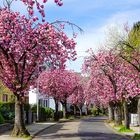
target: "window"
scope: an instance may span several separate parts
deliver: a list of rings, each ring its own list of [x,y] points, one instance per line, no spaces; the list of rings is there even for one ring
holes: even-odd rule
[[[48,102],[49,101],[45,100],[46,104],[45,103],[45,107],[48,107]]]
[[[7,94],[3,94],[2,99],[3,102],[7,102],[8,100],[8,95]]]
[[[42,106],[42,100],[40,98],[38,101],[39,106]]]

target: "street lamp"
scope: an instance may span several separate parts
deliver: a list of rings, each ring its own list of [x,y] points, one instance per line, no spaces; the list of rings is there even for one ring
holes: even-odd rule
[[[37,80],[37,88],[36,97],[37,109],[37,121],[39,121],[39,80]]]
[[[39,121],[39,92],[40,94],[39,89],[39,77],[37,80],[37,88],[36,97],[37,111],[37,121]],[[42,73],[42,69],[40,71],[40,67],[41,69],[42,67],[44,71],[45,65],[43,63],[42,65],[38,65],[38,78],[41,71]]]

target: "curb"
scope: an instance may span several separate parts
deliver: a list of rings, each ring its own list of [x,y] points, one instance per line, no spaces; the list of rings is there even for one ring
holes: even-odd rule
[[[36,132],[36,133],[30,136],[32,137],[27,140],[31,140],[40,133],[46,129],[50,128],[51,127],[56,125],[58,123],[51,125],[44,128]]]
[[[121,135],[126,138],[129,138],[130,140],[134,140],[131,138],[132,137],[125,134],[117,132],[117,130],[110,126],[108,123],[104,122],[105,126],[109,128],[111,130],[116,134]]]

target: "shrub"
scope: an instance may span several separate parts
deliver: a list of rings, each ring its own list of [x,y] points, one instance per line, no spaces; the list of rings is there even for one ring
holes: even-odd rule
[[[34,105],[31,109],[33,113],[36,113],[37,111],[37,105]],[[39,111],[40,113],[44,113],[45,115],[45,108],[43,107],[39,107]]]
[[[45,111],[47,118],[53,118],[54,116],[54,110],[50,108],[46,107],[45,110]]]
[[[133,138],[133,140],[140,140],[140,134],[135,134]]]
[[[95,107],[94,107],[90,109],[91,114],[95,116],[99,115],[98,109]]]
[[[131,129],[128,129],[124,126],[123,126],[117,131],[120,132],[135,132]]]
[[[15,115],[15,103],[11,102],[3,103],[1,101],[0,106],[0,112],[4,118],[6,122],[13,122]],[[29,111],[30,105],[29,104],[25,104],[24,107],[24,109],[27,113]]]
[[[12,111],[13,112],[15,107],[15,103],[8,102],[6,103],[0,103],[0,111],[3,110]]]
[[[106,114],[106,110],[104,108],[100,108],[93,106],[95,107],[93,107],[89,110],[90,114],[96,116],[100,115],[100,116],[104,115],[108,115]]]
[[[15,105],[15,103],[9,103],[11,102],[7,103],[0,103],[0,112],[4,118],[4,119],[10,121],[8,120],[13,120],[15,115],[14,111]]]
[[[54,116],[54,110],[50,108],[46,107],[39,107],[39,111],[40,121],[46,121],[47,118],[53,118]],[[36,113],[37,111],[37,107],[35,104],[31,109],[33,113]]]
[[[5,121],[2,115],[1,114],[0,112],[0,124],[4,123]]]
[[[59,118],[63,118],[63,111],[59,110],[58,112],[59,116]]]
[[[24,104],[24,109],[27,113],[29,111],[31,106],[29,105],[31,104]]]
[[[70,120],[74,120],[76,118],[72,115],[71,115],[67,118]]]
[[[34,105],[34,107],[33,105],[31,109],[33,113],[36,113],[37,111],[37,105]]]

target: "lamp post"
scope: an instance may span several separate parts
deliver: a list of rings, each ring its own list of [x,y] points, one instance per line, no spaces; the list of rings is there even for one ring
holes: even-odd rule
[[[138,132],[139,131],[140,134],[140,95],[137,96],[138,100],[137,111],[137,119],[139,128]]]
[[[39,77],[37,80],[37,85],[36,94],[36,98],[37,110],[37,121],[39,121]],[[38,65],[38,78],[39,76],[39,69],[40,65]]]
[[[36,97],[37,111],[37,121],[39,121],[39,78],[37,80],[37,88]],[[38,65],[38,77],[39,77],[39,73],[42,71],[40,71],[40,67],[44,67],[46,65]]]
[[[39,80],[37,80],[37,88],[36,97],[37,109],[37,121],[39,121]]]

